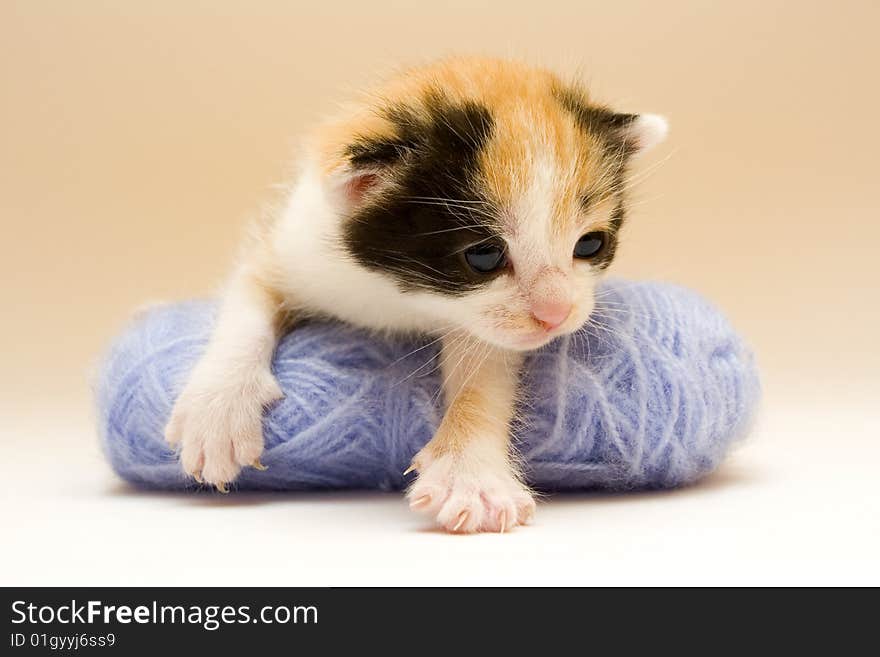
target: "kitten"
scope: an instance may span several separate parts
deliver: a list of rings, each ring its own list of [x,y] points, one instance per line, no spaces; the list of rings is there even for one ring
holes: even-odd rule
[[[667,123],[659,116],[616,113],[591,101],[585,91],[544,70],[517,63],[475,58],[454,58],[402,74],[315,133],[306,147],[300,173],[282,213],[261,229],[228,283],[213,338],[176,403],[165,435],[179,449],[184,471],[224,492],[243,467],[259,467],[263,443],[261,424],[263,409],[283,395],[269,368],[276,342],[288,319],[313,315],[328,316],[375,330],[432,334],[441,341],[441,370],[446,412],[436,434],[411,462],[417,477],[407,493],[411,508],[431,514],[449,532],[502,531],[530,521],[536,505],[517,468],[508,439],[522,355],[582,326],[592,311],[595,284],[613,259],[625,211],[625,179],[630,159],[664,139]]]

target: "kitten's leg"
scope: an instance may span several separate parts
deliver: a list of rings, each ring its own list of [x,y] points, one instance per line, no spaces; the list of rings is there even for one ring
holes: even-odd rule
[[[179,446],[182,466],[187,473],[226,492],[226,484],[236,478],[242,466],[262,467],[259,461],[263,449],[262,418],[264,407],[283,396],[271,372],[271,359],[275,348],[281,314],[279,297],[247,268],[236,271],[225,293],[214,332],[203,356],[196,366],[175,405],[165,432],[166,440],[172,445]]]
[[[513,352],[505,352],[477,341],[456,342],[444,342],[441,354],[444,392],[447,402],[447,410],[435,436],[414,458],[413,465],[420,475],[407,494],[411,508],[432,514],[446,530],[459,532],[502,531],[529,521],[536,510],[532,495],[519,476],[509,443],[509,434],[519,376],[520,356]]]

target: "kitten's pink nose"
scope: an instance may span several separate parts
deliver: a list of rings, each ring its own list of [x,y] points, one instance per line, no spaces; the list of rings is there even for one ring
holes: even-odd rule
[[[551,300],[546,301],[536,301],[532,303],[531,308],[533,317],[548,331],[552,330],[564,323],[571,313],[572,309],[572,305],[569,301]]]

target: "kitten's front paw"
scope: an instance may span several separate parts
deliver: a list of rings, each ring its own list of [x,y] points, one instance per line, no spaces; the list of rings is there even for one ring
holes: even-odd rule
[[[166,442],[179,448],[181,464],[185,472],[199,481],[215,486],[221,492],[227,492],[227,485],[236,478],[243,466],[263,468],[259,460],[263,450],[262,419],[264,407],[284,396],[270,372],[247,381],[231,383],[223,378],[194,376],[178,398],[165,431]]]
[[[435,458],[426,450],[422,450],[413,462],[420,475],[407,493],[410,508],[433,515],[439,524],[449,532],[468,533],[484,531],[491,532],[502,532],[531,521],[535,511],[535,502],[529,489],[516,478],[503,460],[484,462],[473,461],[462,455],[445,455]]]

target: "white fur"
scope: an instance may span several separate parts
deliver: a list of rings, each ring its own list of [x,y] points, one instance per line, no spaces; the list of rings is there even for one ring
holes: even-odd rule
[[[207,348],[175,404],[166,432],[167,442],[180,448],[181,462],[185,471],[196,479],[205,481],[225,491],[226,484],[235,479],[242,467],[256,465],[263,450],[262,416],[265,406],[281,397],[282,393],[271,373],[270,364],[276,340],[274,321],[276,309],[260,287],[253,285],[247,270],[237,270],[228,286],[215,331]]]
[[[536,506],[513,460],[508,444],[508,429],[512,414],[512,404],[518,384],[519,357],[468,337],[445,340],[441,367],[448,409],[435,436],[413,459],[413,467],[420,474],[407,494],[412,509],[433,515],[440,525],[453,532],[502,531],[530,522]],[[463,412],[458,408],[459,402],[465,407]],[[480,409],[473,408],[476,399]]]
[[[236,273],[228,289],[213,338],[177,402],[166,432],[167,441],[180,447],[184,471],[224,490],[242,468],[257,463],[262,449],[261,417],[264,407],[282,394],[269,370],[280,308],[271,293],[281,294],[285,308],[308,314],[322,314],[375,330],[428,332],[442,335],[442,363],[447,412],[438,434],[414,459],[420,476],[408,494],[413,506],[431,512],[440,524],[452,531],[503,530],[529,521],[535,506],[516,469],[507,443],[517,384],[516,352],[537,348],[559,334],[571,332],[584,323],[591,312],[596,275],[590,265],[571,258],[574,244],[596,218],[584,217],[577,221],[559,222],[553,215],[560,176],[566,176],[538,146],[533,153],[532,179],[523,183],[522,193],[509,210],[506,234],[514,274],[499,276],[481,290],[458,297],[422,291],[403,292],[390,277],[364,268],[344,252],[342,232],[345,203],[345,179],[321,175],[316,166],[305,166],[282,213],[265,238],[272,279],[268,284],[251,270],[257,263],[248,263]],[[640,150],[647,150],[665,136],[666,121],[654,115],[642,115],[630,127]],[[532,314],[536,301],[572,303],[571,315],[550,333]],[[479,391],[480,410],[474,415],[473,399],[462,401],[465,390]]]
[[[503,532],[530,522],[535,512],[535,502],[529,490],[512,471],[504,458],[482,458],[480,452],[484,444],[483,436],[475,436],[471,442],[473,446],[462,455],[448,453],[435,457],[428,451],[421,452],[416,458],[420,475],[407,494],[411,509],[436,517],[438,523],[449,531],[467,533],[479,531]]]
[[[306,312],[315,312],[338,318],[353,324],[379,330],[414,331],[433,331],[446,323],[440,304],[432,304],[433,298],[425,299],[420,295],[404,295],[390,277],[366,269],[345,255],[343,248],[339,207],[328,184],[312,166],[303,172],[271,237],[273,248],[277,255],[277,265],[283,274],[280,284],[287,298]]]
[[[647,113],[649,114],[640,114],[631,126],[629,130],[631,137],[637,145],[637,154],[642,154],[653,148],[664,140],[668,134],[668,122],[663,116]]]
[[[517,238],[511,240],[511,254],[519,262],[517,278],[500,277],[484,289],[461,297],[451,297],[425,291],[403,292],[390,277],[364,268],[343,252],[339,202],[335,195],[338,186],[322,178],[314,168],[305,168],[271,237],[282,277],[279,284],[287,297],[306,312],[323,314],[379,331],[412,331],[438,333],[454,329],[465,330],[494,345],[521,350],[521,337],[534,335],[537,329],[529,309],[529,290],[538,283],[543,267],[558,261],[571,269],[570,256],[561,258],[551,250],[550,228],[553,187],[553,172],[543,167],[540,180],[526,187],[516,231]],[[502,330],[488,310],[500,305],[519,313],[519,327]],[[567,287],[558,293],[572,298],[576,291]],[[586,314],[572,318],[572,323],[586,320]],[[589,290],[580,290],[582,298],[589,298]],[[532,340],[527,348],[540,346]],[[577,236],[570,236],[572,248]],[[560,327],[560,332],[574,328]],[[544,343],[553,336],[544,336]]]

